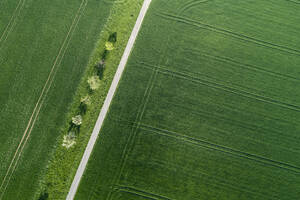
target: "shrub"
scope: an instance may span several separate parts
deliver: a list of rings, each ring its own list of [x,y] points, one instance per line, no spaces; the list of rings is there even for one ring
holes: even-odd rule
[[[81,98],[80,102],[81,104],[90,105],[91,104],[91,100],[89,95],[85,95],[87,96]]]
[[[72,123],[77,126],[80,126],[82,123],[82,116],[80,115],[76,115],[78,116],[72,117]]]
[[[112,51],[114,48],[114,43],[107,41],[105,44],[105,49],[108,51]]]
[[[97,75],[98,75],[100,79],[102,79],[105,66],[105,60],[103,57],[95,66],[95,67],[97,71]]]
[[[96,76],[91,76],[90,78],[89,76],[87,83],[88,81],[89,87],[91,90],[95,90],[99,88],[100,86],[100,81],[98,77]]]
[[[80,110],[80,114],[85,114],[87,110],[87,106],[91,104],[90,96],[88,95],[86,96],[82,98],[81,97],[80,104],[79,108]]]
[[[117,40],[117,32],[113,32],[115,33],[110,34],[108,40],[110,42],[115,43]]]
[[[75,137],[70,137],[69,135],[65,135],[63,140],[63,144],[62,145],[68,149],[69,148],[76,144]]]

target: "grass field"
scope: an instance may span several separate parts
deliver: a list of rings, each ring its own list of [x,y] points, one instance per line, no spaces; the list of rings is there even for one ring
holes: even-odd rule
[[[213,0],[192,1],[180,0],[153,0],[117,92],[115,96],[98,141],[79,188],[76,199],[139,200],[145,199],[176,200],[247,200],[258,199],[263,200],[276,199],[285,200],[298,199],[300,195],[300,135],[300,91],[299,87],[300,63],[300,17],[298,1],[280,0],[259,1]]]
[[[0,64],[1,68],[0,79],[0,144],[0,199],[32,199],[39,184],[40,175],[45,169],[54,146],[60,133],[59,129],[63,124],[67,112],[79,82],[85,69],[96,42],[109,14],[113,1],[83,0],[76,0],[72,1],[66,0],[38,1],[26,0],[5,0],[0,2]]]

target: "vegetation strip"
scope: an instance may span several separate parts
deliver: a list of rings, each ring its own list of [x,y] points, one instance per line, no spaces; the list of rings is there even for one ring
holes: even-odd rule
[[[134,27],[121,60],[119,66],[108,93],[100,113],[94,129],[79,166],[74,179],[67,197],[68,200],[74,199],[79,183],[87,164],[89,158],[92,152],[94,146],[107,113],[111,102],[120,80],[131,51],[135,42],[137,36],[142,24],[144,18],[151,2],[151,0],[145,0],[140,12],[139,16]]]

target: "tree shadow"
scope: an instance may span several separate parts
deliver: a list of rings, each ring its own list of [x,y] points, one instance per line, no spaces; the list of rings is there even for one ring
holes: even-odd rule
[[[40,196],[38,200],[48,200],[49,196],[50,195],[46,192],[43,192]]]

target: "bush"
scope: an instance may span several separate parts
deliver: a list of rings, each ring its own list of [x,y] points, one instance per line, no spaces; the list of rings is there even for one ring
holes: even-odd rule
[[[105,49],[108,51],[112,51],[114,48],[114,43],[107,41],[105,44]]]
[[[87,106],[91,104],[91,100],[89,95],[86,96],[82,98],[81,97],[80,104],[79,108],[80,110],[80,114],[85,114],[87,110]]]
[[[117,32],[115,32],[111,34],[110,35],[108,39],[109,42],[116,43],[117,41]]]
[[[80,126],[82,123],[82,116],[80,115],[76,115],[78,116],[72,117],[72,123],[77,126]]]
[[[89,76],[87,83],[88,81],[89,87],[92,91],[94,90],[97,90],[100,86],[100,81],[98,77],[99,76],[91,76],[90,78]]]

